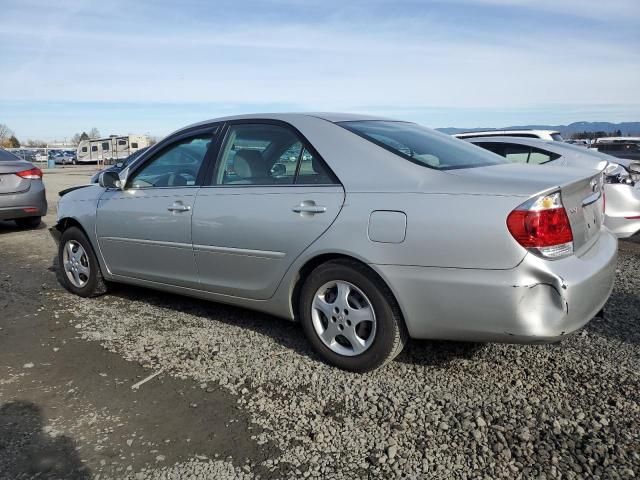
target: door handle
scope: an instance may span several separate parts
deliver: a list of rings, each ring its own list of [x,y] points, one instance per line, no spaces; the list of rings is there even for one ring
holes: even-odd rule
[[[294,213],[308,214],[315,215],[313,214],[325,213],[327,209],[325,206],[317,205],[313,202],[302,202],[301,204],[293,207],[292,209]]]
[[[174,212],[183,212],[188,211],[192,208],[190,206],[181,204],[182,203],[175,202],[172,206],[168,207],[168,210]]]

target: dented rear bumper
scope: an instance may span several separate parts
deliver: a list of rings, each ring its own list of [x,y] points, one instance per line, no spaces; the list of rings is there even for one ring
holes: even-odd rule
[[[425,338],[478,341],[499,341],[519,343],[530,343],[554,341],[584,326],[602,309],[612,290],[615,274],[617,254],[617,238],[604,227],[597,242],[581,255],[554,261],[543,260],[528,253],[518,266],[509,270],[450,269],[408,266],[372,265],[390,285],[401,307],[410,335],[414,338]]]

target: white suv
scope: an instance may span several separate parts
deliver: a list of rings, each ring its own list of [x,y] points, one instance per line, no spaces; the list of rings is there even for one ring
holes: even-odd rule
[[[543,140],[564,142],[564,140],[558,131],[548,130],[518,129],[519,130],[498,130],[480,131],[466,132],[454,134],[455,137],[463,139],[492,136],[537,138]]]

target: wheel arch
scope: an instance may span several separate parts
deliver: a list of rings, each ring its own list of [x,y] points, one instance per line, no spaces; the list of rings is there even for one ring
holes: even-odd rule
[[[391,294],[400,312],[404,324],[406,325],[405,315],[402,306],[398,301],[397,296],[393,289],[382,275],[373,267],[357,257],[341,253],[322,253],[307,260],[298,270],[289,299],[291,311],[293,312],[294,320],[299,322],[299,303],[301,290],[305,281],[314,269],[321,265],[330,261],[341,260],[356,262],[368,270],[382,282],[387,288]]]

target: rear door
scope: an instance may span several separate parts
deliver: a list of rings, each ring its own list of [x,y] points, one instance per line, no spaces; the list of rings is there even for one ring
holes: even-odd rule
[[[337,216],[344,202],[344,190],[310,143],[289,125],[281,123],[252,121],[248,122],[233,122],[227,127],[216,165],[207,185],[200,189],[197,196],[192,224],[194,251],[202,289],[218,293],[254,299],[266,299],[272,296],[291,263],[330,226]]]
[[[204,130],[187,134],[171,140],[147,159],[131,173],[123,190],[107,190],[101,197],[98,204],[96,230],[101,251],[111,274],[194,288],[199,285],[191,241],[191,221],[196,194],[200,186],[206,158],[215,137],[215,126]]]

